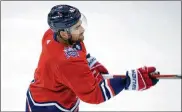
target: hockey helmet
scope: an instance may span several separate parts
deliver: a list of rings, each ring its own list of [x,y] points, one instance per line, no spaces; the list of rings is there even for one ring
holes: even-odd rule
[[[51,10],[48,15],[47,21],[49,26],[54,32],[59,32],[57,31],[62,30],[68,28],[69,28],[74,25],[82,18],[81,16],[83,15],[85,17],[84,15],[80,13],[80,11],[76,8],[72,6],[66,5],[57,5],[55,6],[54,6]],[[86,18],[85,19],[86,21]]]

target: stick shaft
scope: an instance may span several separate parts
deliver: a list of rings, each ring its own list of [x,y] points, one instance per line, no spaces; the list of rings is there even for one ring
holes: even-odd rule
[[[182,76],[178,74],[162,74],[160,75],[150,75],[154,78],[161,79],[182,79]],[[104,79],[108,79],[116,77],[120,77],[124,78],[127,76],[120,74],[113,75],[107,74],[103,74]]]

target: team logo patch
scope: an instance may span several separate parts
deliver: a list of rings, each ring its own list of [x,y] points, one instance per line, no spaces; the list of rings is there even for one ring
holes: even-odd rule
[[[78,51],[76,49],[69,47],[65,47],[64,50],[65,54],[67,58],[74,57],[78,57],[79,55]]]

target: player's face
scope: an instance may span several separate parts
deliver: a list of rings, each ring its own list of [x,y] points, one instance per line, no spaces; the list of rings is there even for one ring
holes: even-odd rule
[[[80,20],[77,22],[78,23],[71,27],[71,29],[72,41],[83,41],[84,39],[84,32],[85,30],[82,26],[82,21]]]

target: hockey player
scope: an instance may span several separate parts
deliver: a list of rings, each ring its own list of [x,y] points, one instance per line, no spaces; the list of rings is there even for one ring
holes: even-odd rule
[[[87,52],[83,41],[84,39],[84,27],[82,26],[84,21],[83,16],[78,9],[72,6],[66,5],[55,5],[51,10],[48,15],[48,25],[51,27],[45,33],[42,40],[42,50],[37,67],[35,70],[34,79],[31,83],[29,87],[27,92],[26,105],[26,112],[34,111],[39,112],[50,112],[71,111],[75,112],[79,110],[79,100],[92,104],[98,104],[106,101],[120,93],[123,90],[134,90],[139,91],[148,89],[153,86],[158,82],[158,79],[154,79],[151,77],[151,73],[155,73],[156,69],[155,67],[143,67],[136,69],[131,70],[126,72],[126,78],[119,77],[110,79],[104,79],[101,74],[108,74],[108,70],[106,68]]]

